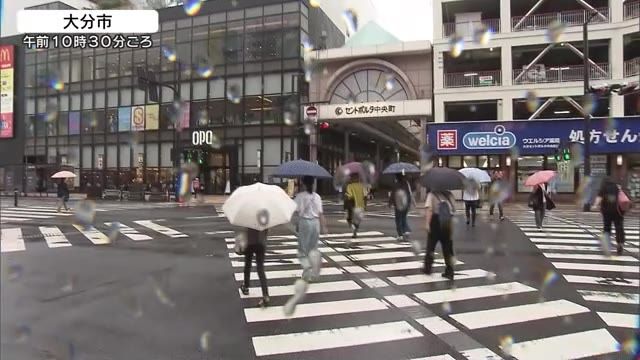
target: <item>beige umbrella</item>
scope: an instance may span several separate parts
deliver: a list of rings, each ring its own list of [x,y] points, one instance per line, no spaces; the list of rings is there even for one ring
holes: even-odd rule
[[[69,171],[60,171],[51,176],[51,178],[75,178],[76,176],[75,174]]]

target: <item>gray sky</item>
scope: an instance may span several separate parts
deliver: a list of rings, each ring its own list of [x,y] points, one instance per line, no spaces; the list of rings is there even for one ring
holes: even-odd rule
[[[342,11],[348,8],[353,8],[358,15],[359,21],[359,26],[362,26],[372,19],[384,28],[399,39],[404,41],[421,40],[431,40],[433,23],[432,18],[432,0],[318,0],[321,6],[344,32],[345,26],[341,16]]]

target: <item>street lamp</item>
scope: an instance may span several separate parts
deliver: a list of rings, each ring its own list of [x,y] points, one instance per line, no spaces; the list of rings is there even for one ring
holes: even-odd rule
[[[584,46],[583,53],[584,88],[584,101],[591,92],[590,85],[589,45],[588,34],[588,26],[591,21],[599,12],[593,10],[583,24],[583,42]],[[584,168],[583,180],[591,174],[590,149],[591,115],[589,111],[584,111]],[[589,212],[591,207],[590,198],[585,204],[582,211]]]

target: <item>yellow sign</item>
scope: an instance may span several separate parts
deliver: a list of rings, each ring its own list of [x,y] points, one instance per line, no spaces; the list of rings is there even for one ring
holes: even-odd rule
[[[159,105],[155,104],[156,105],[147,105],[146,108],[145,116],[146,128],[148,130],[158,130],[159,128]]]
[[[131,123],[131,130],[134,131],[143,131],[145,128],[145,107],[143,106],[133,106],[131,112],[132,110]]]
[[[13,68],[0,70],[0,113],[13,113],[14,76],[14,72]]]

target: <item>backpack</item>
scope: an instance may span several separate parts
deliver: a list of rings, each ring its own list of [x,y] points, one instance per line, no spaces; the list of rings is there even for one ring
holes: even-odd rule
[[[453,216],[450,205],[450,201],[447,197],[444,201],[437,195],[434,194],[439,201],[438,206],[438,214],[441,227],[447,227],[450,223]]]
[[[607,184],[603,190],[602,203],[602,211],[611,214],[620,211],[619,196],[620,190],[617,185],[613,184]]]

